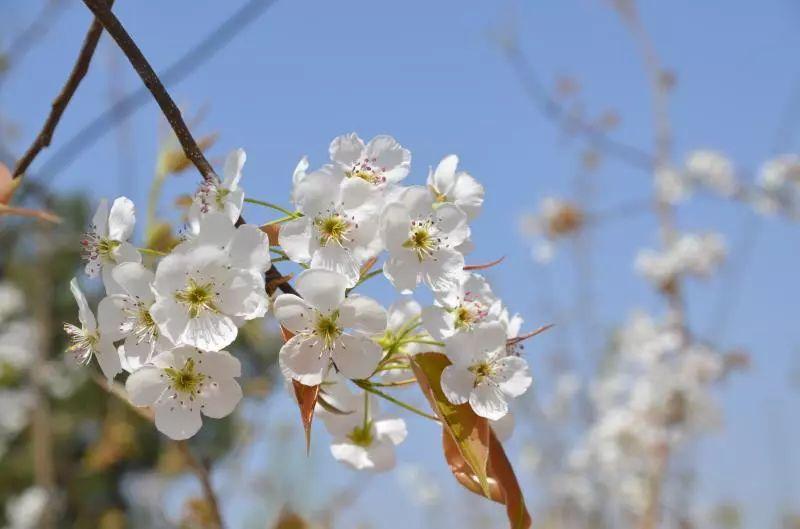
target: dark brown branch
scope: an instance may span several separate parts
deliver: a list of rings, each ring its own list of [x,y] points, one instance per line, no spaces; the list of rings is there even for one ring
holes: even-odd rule
[[[85,76],[103,30],[102,24],[96,18],[92,23],[86,35],[78,57],[68,78],[61,91],[52,104],[51,111],[39,134],[29,148],[18,162],[13,172],[12,178],[18,178],[22,176],[39,153],[45,148],[49,146],[55,129],[78,87]],[[114,0],[110,0],[108,6],[112,4]]]
[[[84,150],[93,145],[111,129],[115,127],[141,107],[152,100],[147,88],[143,86],[132,91],[113,105],[102,112],[54,150],[38,171],[38,176],[45,182],[50,182],[76,159]],[[233,39],[242,32],[247,25],[254,23],[265,10],[274,4],[278,0],[249,0],[174,62],[159,72],[159,77],[164,85],[168,87],[184,79],[212,57]]]
[[[103,0],[84,0],[84,2],[119,46],[158,104],[177,137],[187,158],[195,165],[205,180],[216,178],[215,173],[187,126],[177,106],[169,94],[158,76],[119,20],[110,10]],[[274,265],[267,272],[265,278],[268,285],[283,276]],[[277,286],[285,293],[298,294],[288,282],[282,282]],[[244,223],[244,219],[240,217],[238,224]]]
[[[190,132],[177,106],[165,88],[157,75],[138,47],[104,0],[83,0],[109,34],[116,42],[153,96],[176,135],[187,157],[197,168],[205,180],[209,180],[215,177],[215,172]]]

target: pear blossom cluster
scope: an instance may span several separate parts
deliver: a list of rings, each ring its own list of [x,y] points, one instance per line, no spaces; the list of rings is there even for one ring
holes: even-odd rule
[[[699,277],[707,277],[715,271],[723,261],[726,254],[725,242],[720,234],[710,232],[708,233],[686,233],[681,235],[665,250],[642,249],[635,259],[635,267],[638,272],[659,288],[668,290],[677,276],[692,275]]]
[[[238,184],[245,158],[244,152],[238,149],[225,162],[224,179],[204,183],[195,198],[184,240],[150,266],[143,264],[142,254],[130,241],[135,225],[135,207],[129,199],[120,196],[109,207],[106,201],[101,201],[88,232],[81,242],[86,260],[86,274],[90,277],[101,276],[105,293],[94,312],[76,279],[69,284],[78,306],[78,323],[65,323],[65,330],[71,341],[68,351],[80,365],[96,361],[105,377],[111,381],[121,373],[127,373],[125,384],[132,405],[152,407],[157,428],[173,439],[185,439],[194,435],[202,426],[202,416],[221,418],[230,414],[243,396],[236,378],[242,374],[239,360],[225,350],[236,339],[239,329],[246,321],[264,317],[268,307],[264,274],[271,264],[267,236],[255,226],[234,224],[241,211],[243,196]]]
[[[104,294],[94,311],[76,278],[70,286],[78,307],[78,322],[65,324],[70,353],[80,365],[96,361],[108,382],[122,377],[131,405],[152,408],[156,428],[173,439],[185,439],[200,431],[203,416],[217,419],[231,414],[242,398],[240,362],[228,350],[245,322],[273,314],[287,338],[278,356],[284,378],[302,386],[320,388],[316,411],[331,436],[332,457],[357,470],[383,471],[395,466],[395,447],[408,436],[405,420],[380,407],[375,387],[401,388],[415,380],[409,358],[423,352],[442,352],[451,363],[442,372],[441,387],[451,404],[469,406],[474,413],[491,421],[499,437],[506,438],[514,427],[509,405],[530,388],[532,378],[520,344],[522,319],[510,313],[484,277],[467,267],[465,257],[472,249],[470,222],[480,214],[485,190],[475,178],[460,168],[458,157],[450,154],[429,170],[424,185],[406,185],[412,154],[392,137],[383,135],[366,142],[353,133],[335,138],[330,144],[328,160],[315,170],[304,156],[293,171],[290,209],[272,206],[288,214],[259,227],[241,221],[246,196],[240,184],[246,154],[240,149],[228,155],[221,177],[203,181],[188,209],[182,240],[165,255],[138,248],[131,242],[135,224],[135,205],[125,197],[101,204],[83,241],[87,277],[101,277]],[[287,293],[273,293],[264,277],[275,255],[298,266]],[[364,282],[380,275],[397,295],[388,308],[361,292]],[[277,227],[277,240],[270,241],[267,228]]]

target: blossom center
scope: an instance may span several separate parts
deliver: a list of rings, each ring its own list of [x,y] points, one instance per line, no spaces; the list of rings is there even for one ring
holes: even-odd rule
[[[448,198],[446,194],[441,192],[434,186],[430,185],[429,188],[433,196],[436,203],[443,203],[448,201]]]
[[[203,283],[205,284],[198,283],[194,278],[189,278],[185,289],[175,293],[175,299],[179,302],[187,306],[190,318],[195,318],[206,311],[217,311],[215,304],[215,295],[213,282]]]
[[[178,369],[171,367],[163,369],[170,380],[171,386],[175,391],[189,395],[193,398],[196,397],[206,377],[203,373],[197,371],[194,358],[187,359],[182,368]]]
[[[383,183],[387,180],[383,175],[383,169],[379,168],[374,165],[377,160],[378,159],[375,158],[371,159],[365,159],[355,163],[350,171],[345,171],[345,175],[350,178],[359,178],[371,184],[376,185]]]
[[[469,367],[469,371],[472,372],[475,377],[474,385],[476,386],[486,379],[491,377],[494,373],[494,369],[490,362],[484,361]]]
[[[115,250],[121,245],[120,241],[98,236],[95,230],[85,233],[81,241],[82,251],[82,256],[86,261],[91,261],[99,259],[104,262],[116,262],[114,255]]]
[[[89,362],[92,354],[96,349],[100,339],[98,332],[89,332],[85,329],[71,324],[64,324],[64,329],[67,334],[71,344],[66,350],[73,354],[79,363],[84,364]]]
[[[371,431],[372,429],[372,424],[369,420],[366,425],[355,427],[347,437],[354,444],[365,448],[370,446],[374,439]]]
[[[425,221],[412,221],[408,240],[405,241],[402,246],[413,251],[421,263],[427,258],[432,257],[433,253],[437,250],[440,242],[439,238],[435,236],[433,229],[433,223],[429,220]]]
[[[320,235],[320,244],[324,246],[331,241],[341,245],[348,240],[346,236],[350,229],[351,225],[342,215],[335,213],[325,217],[319,217],[314,220],[314,224]]]
[[[333,312],[328,317],[320,314],[317,319],[314,330],[315,333],[323,342],[325,349],[332,349],[335,342],[342,334],[342,330],[338,325],[337,321],[339,316],[338,310]]]

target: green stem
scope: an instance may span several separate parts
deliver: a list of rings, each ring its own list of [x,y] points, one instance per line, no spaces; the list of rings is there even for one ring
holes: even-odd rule
[[[441,347],[445,347],[445,343],[440,341],[421,339],[411,338],[409,339],[405,339],[400,342],[402,346],[402,344],[415,343],[427,345],[432,345]]]
[[[363,380],[354,380],[353,382],[364,390],[382,398],[392,403],[416,414],[434,421],[440,422],[436,416],[429,414],[392,396],[379,390],[374,388],[370,382]]]
[[[293,214],[292,215],[288,215],[280,218],[269,221],[263,224],[262,227],[267,226],[278,224],[292,220],[293,220],[299,217],[298,216]]]
[[[289,210],[280,206],[268,202],[255,199],[251,198],[245,198],[244,201],[250,203],[274,209],[283,213],[286,215],[294,217],[301,216],[301,214]]]
[[[380,268],[377,270],[375,270],[361,277],[356,284],[352,287],[348,289],[348,293],[354,289],[367,280],[383,272]]]
[[[146,248],[137,248],[137,250],[141,252],[149,255],[160,256],[164,256],[168,255],[167,253],[152,249]]]

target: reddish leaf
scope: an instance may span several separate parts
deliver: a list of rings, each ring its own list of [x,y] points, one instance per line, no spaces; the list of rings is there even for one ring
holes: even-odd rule
[[[319,396],[320,386],[307,386],[302,384],[295,380],[291,380],[300,412],[306,439],[307,451],[310,452],[311,432],[311,428],[316,404]],[[293,335],[290,331],[281,326],[281,331],[284,341],[291,339]]]
[[[492,431],[487,420],[476,415],[467,404],[456,406],[450,403],[442,393],[440,383],[441,372],[451,362],[441,353],[422,353],[413,357],[412,366],[422,389],[434,409],[443,421],[443,448],[445,457],[455,478],[466,488],[473,492],[505,505],[511,529],[529,529],[532,522],[524,502],[518,482],[501,444]]]
[[[276,224],[261,226],[260,230],[267,234],[269,241],[270,246],[275,246],[279,245],[279,237],[280,225]]]
[[[5,164],[0,163],[0,204],[6,205],[9,204],[11,198],[17,186],[15,181],[12,177],[11,173]]]

